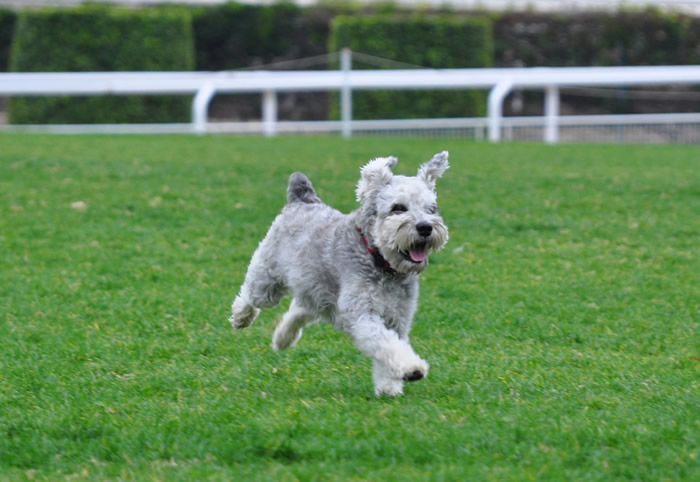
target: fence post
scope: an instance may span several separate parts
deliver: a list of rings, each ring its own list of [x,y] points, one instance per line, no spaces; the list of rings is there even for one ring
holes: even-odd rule
[[[348,48],[343,48],[340,53],[340,65],[343,72],[343,84],[341,90],[341,133],[343,138],[350,138],[352,135],[352,92],[350,82],[350,72],[352,68],[352,51]]]
[[[558,142],[558,125],[559,107],[560,99],[558,86],[554,85],[546,86],[545,94],[545,120],[544,141],[549,144],[554,144]]]
[[[487,110],[489,130],[488,133],[490,142],[494,143],[501,141],[501,132],[502,110],[503,103],[505,98],[513,88],[513,81],[510,79],[504,79],[494,86],[489,93]]]
[[[200,134],[206,134],[208,118],[208,107],[215,93],[215,89],[212,84],[208,83],[202,86],[197,92],[193,99],[192,108],[192,127],[194,132]]]
[[[275,91],[271,90],[266,90],[263,94],[262,116],[263,120],[263,132],[266,137],[271,137],[276,135],[277,129],[276,122],[277,124],[277,96]]]

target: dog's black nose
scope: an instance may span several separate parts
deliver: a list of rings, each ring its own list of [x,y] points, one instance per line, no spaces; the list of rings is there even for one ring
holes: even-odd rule
[[[430,235],[432,231],[432,226],[430,223],[426,222],[421,222],[416,225],[416,228],[420,236],[425,237],[431,236]]]

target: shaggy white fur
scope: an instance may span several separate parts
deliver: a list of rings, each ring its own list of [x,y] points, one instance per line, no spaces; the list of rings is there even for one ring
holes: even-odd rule
[[[398,162],[395,157],[377,158],[363,167],[356,192],[360,208],[346,216],[321,202],[308,179],[301,173],[291,174],[287,193],[288,202],[253,255],[242,287],[232,306],[231,324],[236,330],[249,326],[259,314],[260,309],[274,306],[287,294],[294,296],[290,308],[274,331],[272,345],[275,350],[282,350],[297,343],[305,326],[316,320],[327,321],[350,336],[358,349],[372,360],[375,395],[402,395],[404,381],[413,381],[427,376],[428,364],[415,353],[409,343],[409,334],[418,299],[418,275],[427,267],[429,254],[441,249],[448,240],[448,230],[438,212],[435,184],[449,166],[448,153],[443,151],[421,166],[416,177],[394,175],[390,169]]]

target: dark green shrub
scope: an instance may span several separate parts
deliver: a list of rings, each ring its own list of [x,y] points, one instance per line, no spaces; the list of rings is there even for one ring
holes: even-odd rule
[[[354,51],[418,66],[434,68],[468,68],[489,67],[492,63],[492,50],[490,22],[484,18],[433,16],[389,16],[380,15],[364,17],[337,16],[332,22],[329,49],[332,53],[346,46]],[[358,119],[421,118],[482,116],[485,112],[485,93],[471,90],[467,91],[378,91],[353,93],[353,117]],[[333,117],[338,115],[336,106]],[[363,68],[359,64],[352,68]],[[369,68],[378,68],[375,64]]]
[[[129,9],[90,6],[70,9],[26,10],[19,15],[11,52],[10,70],[16,72],[144,71],[177,71],[192,70],[194,63],[191,18],[182,12],[153,9]],[[13,98],[10,107],[10,121],[15,124],[34,123],[99,123],[184,122],[189,120],[191,100],[190,96],[114,96],[78,97],[57,97]]]
[[[266,69],[327,69],[327,62],[321,59],[318,63],[308,64],[304,63],[296,64],[293,60],[326,55],[329,24],[333,12],[326,8],[316,8],[302,9],[290,3],[281,3],[268,6],[257,6],[230,3],[215,7],[197,9],[193,17],[197,70],[208,71],[230,70],[264,65]],[[286,120],[326,119],[328,111],[328,93],[290,93],[279,95],[279,118]],[[260,94],[217,95],[209,108],[212,117],[231,117],[242,120],[260,119]]]
[[[690,18],[677,15],[668,15],[650,10],[649,11],[589,12],[568,14],[529,13],[525,12],[509,13],[495,16],[493,25],[495,46],[494,62],[499,66],[598,66],[621,65],[674,65],[687,63],[684,41]]]
[[[666,15],[653,11],[644,12],[620,12],[606,18],[602,49],[595,57],[595,64],[600,65],[676,65],[682,62],[681,56],[682,34],[682,24],[677,16]]]
[[[682,64],[686,65],[695,65],[700,64],[700,17],[686,17],[682,19],[683,26],[682,59]]]
[[[13,11],[5,9],[0,9],[0,72],[6,72],[8,68],[10,47],[15,26],[16,20],[16,15]]]
[[[496,16],[494,22],[495,62],[498,67],[523,67],[672,65],[696,63],[700,55],[698,44],[697,19],[675,14],[665,14],[651,10],[644,11],[594,12],[567,14],[525,13],[508,13]],[[667,101],[661,97],[654,101],[644,101],[628,97],[623,93],[634,89],[618,89],[621,95],[617,98],[580,95],[568,97],[563,90],[562,108],[568,112],[591,113],[680,112],[697,110],[697,103]],[[542,115],[543,95],[539,92],[526,92],[522,98],[524,102],[519,110],[509,112],[518,115]]]
[[[296,47],[295,23],[301,12],[299,8],[291,4],[283,3],[270,6],[255,6],[230,3],[217,7],[202,9],[193,18],[197,70],[225,70],[270,63],[282,58],[297,58],[301,56],[295,54]]]
[[[591,66],[604,47],[603,43],[607,24],[602,21],[601,14],[584,13],[572,15],[521,12],[503,14],[496,17],[493,24],[495,50],[494,55],[495,64],[500,67],[523,67],[546,66],[556,67],[573,66]]]

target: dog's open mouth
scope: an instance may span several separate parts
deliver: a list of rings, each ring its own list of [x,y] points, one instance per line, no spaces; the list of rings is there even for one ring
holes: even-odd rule
[[[405,252],[403,250],[401,253],[404,258],[414,263],[420,263],[426,260],[427,254],[425,247],[425,243],[421,243],[415,245]]]

